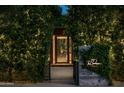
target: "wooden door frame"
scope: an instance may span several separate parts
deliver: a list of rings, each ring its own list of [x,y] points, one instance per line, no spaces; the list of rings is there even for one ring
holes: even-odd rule
[[[56,28],[54,33],[53,34],[55,37],[55,48],[58,48],[57,47],[57,36],[60,37],[58,36],[63,36],[67,37],[67,62],[61,62],[60,64],[61,66],[61,63],[66,63],[72,65],[73,63],[73,45],[72,38],[69,36],[65,35],[64,30],[66,29],[62,28]],[[55,49],[55,56],[54,54],[55,58],[55,64],[53,62],[53,36],[50,38],[52,38],[51,47],[50,60],[52,62],[49,62],[53,65],[58,64],[59,64],[57,61],[57,50]],[[71,47],[71,64],[70,61],[70,55],[69,50],[70,52],[69,47]],[[71,38],[71,46],[70,43],[70,39],[68,38]],[[59,31],[60,31],[60,32],[59,33]]]
[[[69,46],[70,48],[71,47],[71,51],[72,55],[71,53],[72,57],[71,55],[71,61],[73,61],[73,46],[72,45],[70,46],[70,41],[69,38],[71,36],[61,35],[55,35],[55,42],[54,40],[55,44],[55,56],[54,54],[55,58],[55,64],[67,63],[68,65],[70,62],[69,63],[70,59]],[[60,62],[62,63],[57,62],[57,48],[56,50],[57,46],[57,37],[60,37],[58,36],[63,36],[67,37],[67,62]],[[52,37],[51,50],[50,58],[51,62],[52,65],[53,63],[53,37]],[[72,65],[74,63],[72,62],[71,62]],[[72,39],[71,42],[72,43]]]
[[[69,53],[69,36],[61,35],[55,35],[55,64],[68,63],[69,63],[69,56],[70,58]],[[67,62],[60,62],[62,63],[57,62],[57,37],[60,37],[63,36],[67,37]]]

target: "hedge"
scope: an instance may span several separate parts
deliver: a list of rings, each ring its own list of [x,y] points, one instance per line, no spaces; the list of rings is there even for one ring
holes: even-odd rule
[[[1,22],[0,31],[0,74],[0,81],[25,81],[27,80],[35,82],[40,81],[42,81],[44,78],[44,73],[47,71],[44,71],[45,67],[45,63],[46,65],[48,61],[49,50],[50,52],[51,37],[54,29],[54,23],[59,14],[59,10],[58,6],[3,6],[6,7],[4,11],[0,10],[0,18]],[[56,12],[56,14],[53,13]]]

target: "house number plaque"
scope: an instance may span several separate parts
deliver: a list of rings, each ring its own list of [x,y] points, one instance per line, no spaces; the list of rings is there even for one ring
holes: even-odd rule
[[[92,59],[87,61],[87,66],[95,67],[99,65],[101,65],[101,63],[99,63],[97,59]]]

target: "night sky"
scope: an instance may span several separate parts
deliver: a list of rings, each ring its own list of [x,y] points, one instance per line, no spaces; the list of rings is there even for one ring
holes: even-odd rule
[[[60,6],[62,9],[62,15],[64,15],[68,13],[68,6],[66,5],[60,5]]]

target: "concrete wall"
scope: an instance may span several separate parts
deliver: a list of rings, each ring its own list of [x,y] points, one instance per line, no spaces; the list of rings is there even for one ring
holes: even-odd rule
[[[78,69],[79,73],[79,86],[92,86],[90,87],[99,86],[108,86],[109,85],[109,81],[103,77],[102,77],[98,74],[96,74],[96,73],[85,68],[84,69],[82,65],[84,65],[83,59],[81,55],[81,54],[84,50],[85,52],[89,50],[92,46],[88,45],[90,46],[80,46],[79,49],[79,65],[78,63],[79,67],[79,71]]]

